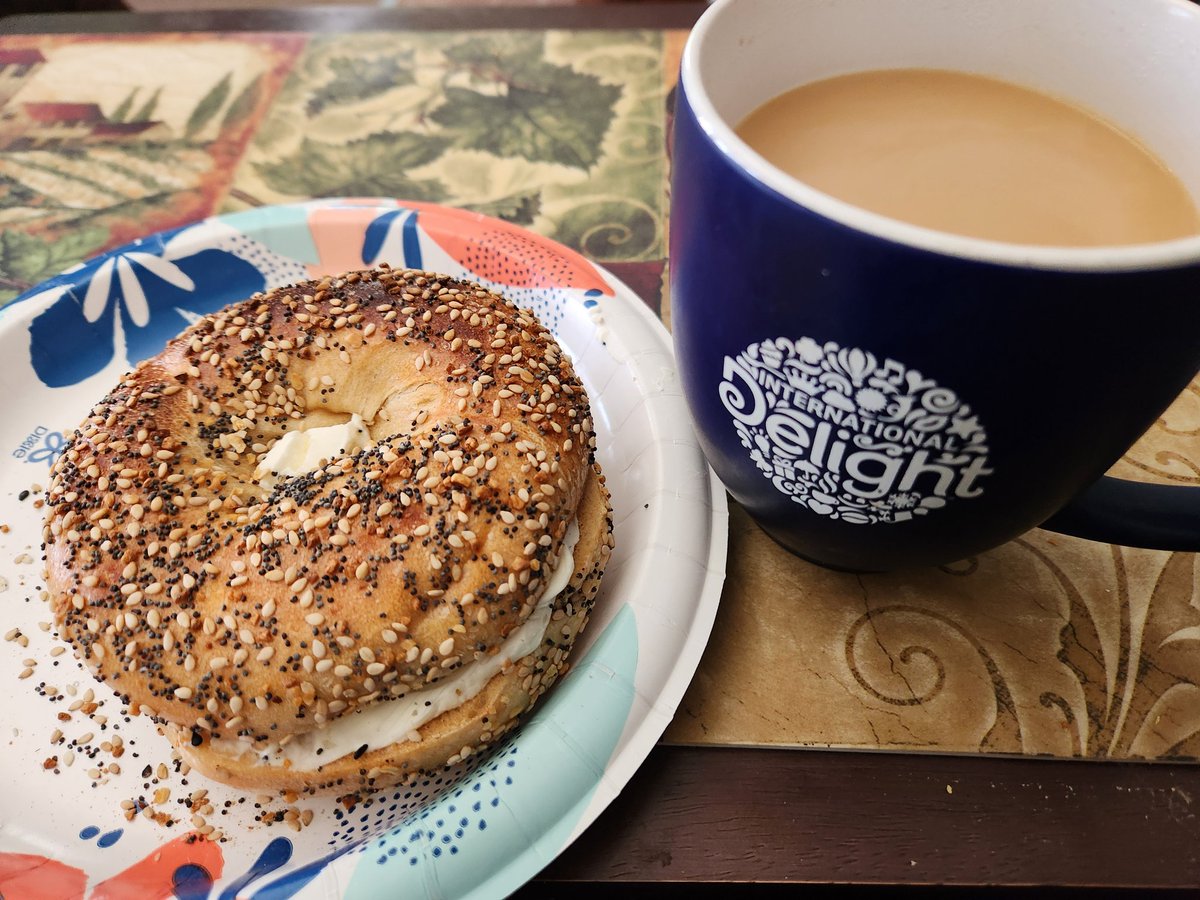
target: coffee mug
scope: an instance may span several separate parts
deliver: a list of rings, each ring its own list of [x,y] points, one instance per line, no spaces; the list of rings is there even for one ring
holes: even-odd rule
[[[1082,537],[1164,549],[1200,550],[1200,494],[1187,487],[1140,484],[1101,476],[1157,418],[1200,369],[1200,235],[1161,243],[1085,249],[1014,245],[941,233],[873,214],[818,192],[768,164],[735,134],[736,123],[764,102],[796,85],[854,71],[897,68],[949,69],[990,76],[1072,101],[1133,132],[1173,170],[1196,200],[1200,193],[1200,9],[1185,0],[783,0],[720,0],[702,16],[684,47],[674,129],[670,255],[672,326],[680,376],[704,451],[729,491],[771,536],[798,555],[830,567],[862,571],[944,563],[992,548],[1039,524]]]

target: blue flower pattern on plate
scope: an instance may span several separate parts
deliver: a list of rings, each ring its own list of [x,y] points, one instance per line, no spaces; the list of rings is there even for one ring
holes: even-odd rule
[[[63,275],[38,290],[38,295],[57,289],[61,296],[30,323],[30,356],[36,375],[46,386],[61,387],[75,384],[101,371],[120,353],[130,365],[158,353],[167,342],[200,316],[265,287],[265,278],[254,266],[235,255],[211,247],[172,261],[137,242]],[[159,251],[165,239],[156,239]]]

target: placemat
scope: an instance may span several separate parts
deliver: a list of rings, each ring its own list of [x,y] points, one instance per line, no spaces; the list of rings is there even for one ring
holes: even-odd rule
[[[460,205],[524,225],[580,250],[622,276],[669,325],[665,279],[670,99],[684,33],[653,31],[486,31],[471,32],[384,32],[352,35],[212,34],[0,37],[0,303],[99,250],[217,212],[319,196],[382,195]],[[866,577],[829,572],[787,555],[735,508],[725,595],[709,649],[666,739],[673,742],[1048,755],[1083,758],[1197,758],[1200,754],[1200,608],[1194,555],[1119,548],[1034,531],[988,554],[938,569]],[[1194,384],[1113,471],[1126,477],[1200,484],[1200,386]],[[56,448],[38,445],[4,448],[10,465],[41,464]]]

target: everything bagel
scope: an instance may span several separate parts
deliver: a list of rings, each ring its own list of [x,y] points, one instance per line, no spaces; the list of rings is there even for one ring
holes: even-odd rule
[[[248,787],[357,789],[388,784],[475,753],[508,729],[565,668],[565,656],[586,620],[612,547],[609,499],[593,455],[595,441],[586,393],[557,343],[532,315],[480,286],[431,273],[382,267],[270,290],[204,318],[126,376],[77,429],[53,470],[44,535],[48,584],[59,633],[94,672],[135,708],[153,717],[195,766],[220,779]]]

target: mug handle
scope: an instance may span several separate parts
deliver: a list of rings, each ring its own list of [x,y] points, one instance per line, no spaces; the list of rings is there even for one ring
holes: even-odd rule
[[[1100,542],[1159,550],[1200,552],[1200,488],[1137,482],[1108,476],[1104,476],[1040,526],[1045,529]]]

